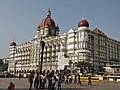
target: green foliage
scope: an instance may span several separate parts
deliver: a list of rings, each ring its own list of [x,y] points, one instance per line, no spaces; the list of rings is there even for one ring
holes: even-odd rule
[[[4,64],[1,58],[0,60],[0,71],[7,71],[8,68],[8,64]]]
[[[92,64],[88,62],[80,61],[79,62],[75,62],[74,64],[76,68],[77,67],[81,69],[79,70],[82,71],[83,74],[85,70],[88,72],[90,72],[92,69]]]
[[[0,65],[4,64],[3,63],[2,59],[0,59]]]
[[[0,71],[7,71],[8,67],[8,64],[6,64],[0,63]]]
[[[79,62],[75,62],[74,65],[77,67],[84,69],[86,69],[86,67],[89,68],[91,68],[91,63],[82,61],[82,63],[80,60]]]

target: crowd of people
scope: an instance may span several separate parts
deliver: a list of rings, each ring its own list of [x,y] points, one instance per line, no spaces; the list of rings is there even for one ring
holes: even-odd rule
[[[59,73],[56,75],[52,73],[51,73],[47,75],[38,73],[34,74],[36,73],[31,73],[29,77],[28,78],[29,84],[30,82],[29,90],[31,90],[33,84],[34,88],[39,89],[40,88],[44,89],[46,85],[46,82],[48,86],[47,87],[48,89],[57,90],[61,90],[61,82],[64,86],[65,84],[74,83],[72,82],[79,84],[77,85],[82,85],[80,77],[80,75],[75,76],[77,75],[75,75],[73,78],[73,76],[69,74],[65,75],[67,74],[59,74]],[[91,77],[89,74],[88,76],[88,85],[92,85],[91,81]]]
[[[62,81],[61,74],[57,75],[51,74],[47,75],[47,76],[44,74],[37,73],[36,76],[34,73],[30,73],[32,74],[28,77],[29,84],[30,82],[29,90],[31,90],[31,88],[34,82],[34,88],[39,89],[40,88],[44,89],[45,87],[46,82],[48,81],[48,88],[53,90],[57,89],[55,90],[60,90],[61,88],[61,83]]]
[[[43,74],[31,72],[32,73],[28,76],[28,80],[30,84],[29,86],[29,90],[33,89],[32,88],[33,85],[35,87],[33,88],[40,89],[44,89],[46,85],[46,82],[48,86],[47,87],[48,89],[55,90],[61,90],[61,84],[66,85],[64,84],[75,83],[78,85],[82,85],[81,80],[81,79],[80,75],[74,75],[74,76],[70,74],[65,74],[61,73],[63,74],[57,73],[59,74],[50,73],[46,75],[43,73]],[[8,87],[9,90],[14,90],[15,88],[15,84],[12,82],[10,82],[10,85]],[[92,85],[91,80],[91,75],[88,75],[88,85]],[[19,74],[19,81],[21,78],[21,74]]]

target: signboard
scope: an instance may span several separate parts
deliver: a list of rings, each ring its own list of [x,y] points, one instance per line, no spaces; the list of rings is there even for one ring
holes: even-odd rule
[[[58,52],[58,70],[64,70],[65,65],[69,65],[69,59],[64,57],[64,52]]]

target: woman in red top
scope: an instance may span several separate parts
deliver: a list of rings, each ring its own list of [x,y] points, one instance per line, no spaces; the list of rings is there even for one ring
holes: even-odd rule
[[[10,82],[10,85],[8,87],[9,90],[14,90],[15,86],[13,82]]]

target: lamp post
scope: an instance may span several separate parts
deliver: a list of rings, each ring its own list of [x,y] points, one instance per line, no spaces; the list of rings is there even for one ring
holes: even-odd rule
[[[41,57],[40,70],[40,74],[42,74],[42,68],[43,58],[43,54],[45,43],[44,41],[41,41],[42,52],[41,53]]]

